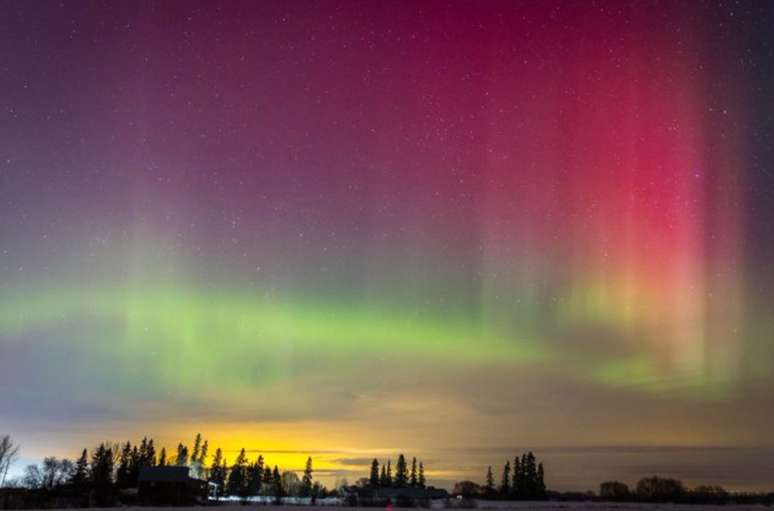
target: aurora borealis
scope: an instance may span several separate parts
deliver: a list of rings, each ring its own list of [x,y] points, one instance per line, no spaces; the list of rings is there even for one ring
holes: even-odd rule
[[[79,2],[2,2],[0,60],[0,429],[21,441],[24,459],[67,454],[109,438],[152,436],[170,446],[198,431],[230,452],[243,446],[297,469],[312,452],[324,478],[364,476],[371,458],[403,450],[423,457],[436,484],[483,475],[483,468],[528,447],[548,461],[548,485],[561,489],[592,488],[605,478],[635,479],[655,471],[736,489],[774,488],[771,463],[745,473],[746,453],[774,451],[774,313],[773,35],[774,12],[766,2]],[[721,460],[729,470],[706,472]]]

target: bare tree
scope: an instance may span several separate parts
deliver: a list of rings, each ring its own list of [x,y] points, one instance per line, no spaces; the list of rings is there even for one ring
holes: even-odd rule
[[[14,444],[10,436],[9,435],[0,436],[0,487],[4,486],[8,471],[11,465],[18,460],[20,446]]]

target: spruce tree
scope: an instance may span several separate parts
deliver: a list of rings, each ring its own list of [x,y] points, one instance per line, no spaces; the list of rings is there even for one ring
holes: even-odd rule
[[[531,451],[526,454],[526,462],[523,468],[526,482],[526,491],[528,498],[536,498],[538,488],[536,462],[534,454]]]
[[[379,481],[379,486],[382,487],[388,487],[388,482],[386,469],[386,465],[382,465],[381,467],[381,471]]]
[[[230,471],[228,479],[228,493],[231,495],[244,496],[246,487],[246,467],[247,465],[246,452],[244,448],[242,448],[233,465]]]
[[[247,483],[249,495],[259,495],[263,481],[264,463],[263,457],[259,455],[258,459],[248,468],[248,481]]]
[[[197,433],[195,437],[193,449],[192,454],[191,452],[190,462],[192,465],[198,462],[199,458],[199,455],[201,447],[201,434]]]
[[[542,462],[539,462],[537,470],[537,497],[541,498],[545,498],[546,494],[546,488],[544,478],[544,467]]]
[[[132,450],[131,444],[127,441],[124,445],[121,451],[116,472],[116,484],[119,489],[124,489],[129,487],[130,475],[131,454]]]
[[[420,461],[419,466],[419,470],[418,483],[420,488],[425,488],[426,486],[426,481],[425,477],[424,470],[423,462]]]
[[[82,490],[87,484],[89,477],[88,454],[87,449],[83,449],[82,454],[76,462],[75,466],[70,479],[70,484],[77,490]]]
[[[393,485],[393,481],[391,465],[391,460],[388,459],[387,464],[386,483],[385,487],[392,487]]]
[[[158,466],[162,467],[166,466],[167,462],[166,457],[166,451],[165,447],[162,447],[159,457],[158,464]]]
[[[277,466],[275,465],[272,475],[272,479],[274,487],[274,495],[277,502],[281,502],[282,497],[284,497],[284,490],[281,475],[279,471]]]
[[[218,485],[218,496],[222,495],[225,490],[224,485],[225,475],[222,469],[223,459],[222,454],[222,450],[218,448],[213,459],[212,464],[210,469],[209,480],[211,482]],[[165,455],[164,449],[161,455]]]
[[[417,487],[418,483],[417,465],[417,461],[416,457],[412,457],[412,461],[409,484],[412,488]]]
[[[485,482],[485,488],[484,486],[485,493],[489,498],[494,494],[495,486],[494,479],[491,466],[488,466]]]
[[[394,486],[398,488],[403,488],[407,486],[408,480],[408,470],[404,455],[400,453],[396,466],[396,472],[395,477]]]
[[[130,458],[129,469],[129,483],[130,487],[137,487],[138,485],[139,474],[140,466],[140,455],[139,450],[136,444],[132,449]]]
[[[181,443],[178,444],[177,451],[177,457],[176,455],[175,465],[180,466],[188,466],[188,448]]]
[[[369,481],[370,486],[375,488],[379,486],[380,481],[379,474],[379,462],[375,457],[372,461],[371,465]]]
[[[312,466],[312,458],[308,457],[302,480],[300,491],[301,497],[310,497],[311,495],[313,482],[312,481],[313,478],[312,473],[313,473]]]
[[[150,439],[147,444],[146,455],[143,466],[149,466],[151,467],[156,466],[156,453],[153,439]]]
[[[114,466],[112,449],[103,443],[99,445],[92,455],[91,468],[91,481],[94,489],[98,504],[103,505],[107,503],[108,497],[112,494],[113,482],[113,470]]]
[[[264,471],[263,491],[265,495],[270,496],[274,494],[274,488],[273,477],[271,468],[267,465]]]
[[[202,466],[206,466],[206,461],[208,454],[208,440],[205,440],[202,445],[201,450],[199,456],[199,460]]]
[[[520,498],[522,491],[523,482],[522,481],[521,465],[518,456],[516,456],[513,463],[512,470],[513,477],[511,489],[512,489],[512,492],[516,498]]]
[[[506,461],[503,471],[501,483],[500,488],[500,493],[503,497],[510,495],[510,484],[511,476],[510,472],[511,472],[510,462]]]

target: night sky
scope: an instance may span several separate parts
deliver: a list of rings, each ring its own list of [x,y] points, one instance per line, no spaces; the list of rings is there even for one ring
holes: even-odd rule
[[[545,461],[549,487],[586,490],[611,477],[631,482],[654,473],[736,489],[774,489],[774,31],[774,7],[768,2],[691,1],[467,2],[187,2],[2,1],[0,21],[0,429],[20,442],[25,463],[50,455],[70,456],[105,439],[138,439],[147,434],[170,448],[200,431],[231,458],[242,445],[287,468],[299,468],[311,452],[324,482],[366,475],[370,459],[404,452],[424,458],[430,482],[447,486],[530,448]]]

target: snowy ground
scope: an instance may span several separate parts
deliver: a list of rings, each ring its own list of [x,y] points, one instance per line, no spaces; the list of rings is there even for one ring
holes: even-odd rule
[[[589,502],[506,502],[478,501],[478,509],[496,509],[500,511],[512,510],[523,511],[534,509],[542,511],[566,510],[577,511],[581,510],[598,511],[729,511],[735,510],[756,511],[765,511],[773,508],[757,505],[696,505],[613,503]],[[308,506],[268,506],[259,504],[245,505],[222,504],[217,506],[217,511],[247,511],[251,508],[266,508],[266,511],[301,511]],[[200,511],[207,508],[196,507],[123,507],[121,508],[106,508],[104,511],[149,511]],[[372,507],[362,508],[343,507],[342,511],[377,511],[381,508]],[[91,508],[90,511],[100,511],[99,508]],[[407,508],[419,510],[422,508]],[[400,511],[401,507],[393,510]]]

